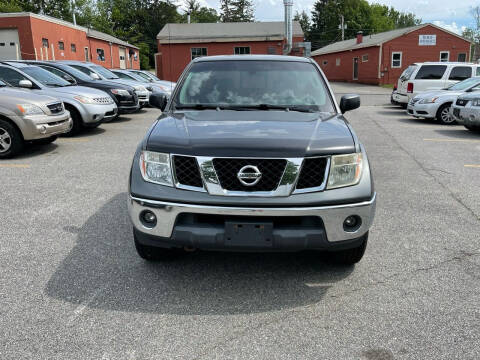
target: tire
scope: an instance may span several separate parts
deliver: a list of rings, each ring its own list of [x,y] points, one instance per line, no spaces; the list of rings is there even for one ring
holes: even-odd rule
[[[66,104],[65,103],[65,108],[69,111],[71,116],[73,125],[69,132],[65,133],[64,132],[64,136],[68,136],[67,137],[76,135],[77,134],[82,130],[83,126],[83,122],[80,113],[73,106]]]
[[[363,237],[363,242],[357,247],[349,249],[331,252],[330,254],[330,259],[334,262],[338,264],[347,265],[353,265],[361,260],[365,252],[367,246],[368,238],[368,231]]]
[[[465,127],[466,128],[471,131],[478,133],[480,133],[480,126],[464,125]]]
[[[10,123],[4,120],[0,119],[0,159],[4,159],[13,157],[22,151],[24,147],[24,140],[22,135],[18,129]]]
[[[135,248],[139,256],[143,259],[147,261],[167,261],[175,259],[179,256],[180,251],[176,249],[171,249],[155,247],[144,245],[139,242],[137,238],[137,232],[134,228],[133,232]]]
[[[401,103],[400,106],[401,108],[406,109],[407,109],[408,105],[408,103]]]
[[[437,111],[436,118],[439,123],[446,125],[451,125],[456,123],[456,120],[452,117],[451,117],[449,113],[450,111],[451,103],[446,103],[448,104],[443,104]]]
[[[55,141],[55,140],[59,137],[55,135],[47,138],[39,139],[31,141],[32,144],[37,145],[46,145],[51,143]]]

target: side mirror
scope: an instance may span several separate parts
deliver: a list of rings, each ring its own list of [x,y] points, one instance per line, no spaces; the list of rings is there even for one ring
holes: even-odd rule
[[[164,111],[168,101],[167,97],[163,94],[159,93],[152,93],[150,96],[149,101],[150,105],[159,109],[162,111]]]
[[[343,114],[348,111],[353,110],[360,107],[360,96],[355,94],[348,94],[343,96],[342,97],[340,103],[340,109],[342,113]]]
[[[91,73],[90,75],[93,79],[98,80],[100,80],[100,76],[99,75],[95,73]]]
[[[18,84],[19,87],[24,88],[31,88],[33,87],[33,83],[29,80],[23,79],[25,80],[20,80]]]
[[[75,79],[68,75],[63,75],[63,79],[67,81],[72,84],[76,84],[76,83]]]

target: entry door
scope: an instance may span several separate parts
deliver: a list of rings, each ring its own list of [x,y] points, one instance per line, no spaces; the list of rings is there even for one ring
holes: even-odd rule
[[[358,67],[359,59],[360,58],[356,57],[354,58],[353,59],[353,80],[358,80]]]
[[[84,50],[85,61],[87,61],[88,63],[89,59],[89,51],[88,47],[85,47]]]
[[[18,60],[17,47],[19,48],[19,44],[18,31],[17,29],[0,29],[0,60]]]
[[[126,67],[126,59],[125,61],[126,53],[126,49],[120,47],[119,50],[120,63],[120,67],[121,69],[125,69]]]

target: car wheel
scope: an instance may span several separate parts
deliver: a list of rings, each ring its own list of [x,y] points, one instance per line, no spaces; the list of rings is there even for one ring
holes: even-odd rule
[[[80,114],[73,106],[65,104],[65,108],[70,112],[70,115],[72,119],[72,128],[66,133],[64,133],[64,136],[73,136],[79,133],[82,128],[83,128],[83,124],[82,119]]]
[[[464,125],[465,127],[466,128],[471,131],[475,132],[480,133],[480,126]]]
[[[32,144],[37,145],[46,145],[51,143],[55,141],[58,137],[56,135],[47,138],[39,139],[31,141]]]
[[[149,261],[166,261],[171,260],[177,258],[180,252],[179,250],[147,246],[140,243],[137,238],[137,230],[133,230],[135,248],[139,256],[143,259]]]
[[[436,119],[441,123],[445,125],[450,125],[455,123],[456,121],[450,114],[450,112],[451,104],[443,104],[438,110],[436,115]]]
[[[8,158],[12,157],[16,155],[22,151],[24,146],[24,141],[22,136],[19,130],[15,126],[8,122],[4,120],[0,119],[0,158]]]
[[[359,262],[362,258],[365,252],[367,246],[368,238],[368,231],[363,237],[362,243],[358,246],[354,248],[344,250],[336,251],[329,253],[329,259],[336,263],[346,265],[352,265]]]

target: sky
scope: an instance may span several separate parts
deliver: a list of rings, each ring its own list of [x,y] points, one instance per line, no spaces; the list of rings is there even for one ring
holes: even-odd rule
[[[480,4],[480,0],[376,0],[366,0],[372,3],[378,3],[391,6],[400,11],[407,12],[412,12],[424,22],[430,22],[454,32],[460,34],[465,27],[473,26],[473,19],[470,12],[472,7]],[[279,21],[283,20],[283,0],[252,0],[255,6],[255,17],[257,21]],[[310,14],[315,0],[294,0],[294,12],[305,10]],[[218,10],[219,0],[200,0],[199,2],[206,6],[214,8]]]

